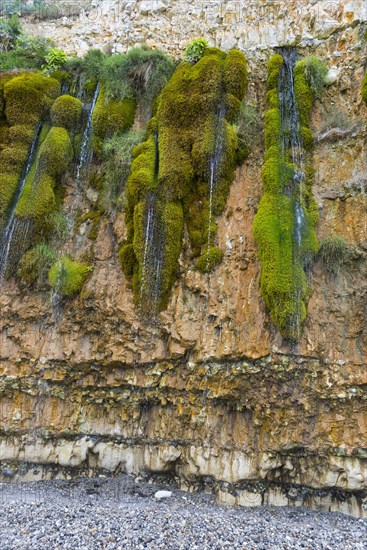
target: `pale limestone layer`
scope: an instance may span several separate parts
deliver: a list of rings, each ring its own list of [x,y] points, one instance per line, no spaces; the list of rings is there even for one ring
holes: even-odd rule
[[[161,48],[175,55],[180,55],[188,42],[194,38],[205,36],[211,44],[226,50],[236,47],[246,50],[251,50],[286,45],[316,45],[341,29],[350,28],[367,20],[367,8],[365,0],[357,0],[345,2],[331,2],[327,0],[278,0],[264,3],[257,0],[251,0],[244,2],[234,0],[223,2],[190,0],[186,1],[152,0],[100,0],[91,3],[91,7],[81,11],[80,16],[73,16],[74,10],[69,11],[60,9],[58,20],[28,22],[28,29],[36,34],[43,34],[53,38],[70,53],[83,53],[92,47],[112,47],[114,51],[125,51],[129,47],[145,43],[155,48]],[[54,1],[51,9],[45,11],[49,17],[57,11]]]

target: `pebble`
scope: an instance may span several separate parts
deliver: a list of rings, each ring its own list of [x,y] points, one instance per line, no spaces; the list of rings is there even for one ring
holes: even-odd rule
[[[251,508],[227,507],[216,504],[213,496],[203,492],[185,493],[163,483],[136,482],[129,476],[124,475],[114,478],[88,478],[66,481],[50,481],[26,483],[0,483],[0,530],[1,550],[95,550],[99,549],[114,550],[158,550],[281,550],[367,550],[367,520],[357,519],[338,513],[321,513],[302,508],[278,507],[259,507]],[[170,497],[157,502],[157,493],[170,493]]]

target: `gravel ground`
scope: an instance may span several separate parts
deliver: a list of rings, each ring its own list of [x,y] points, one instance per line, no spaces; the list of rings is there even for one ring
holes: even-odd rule
[[[163,484],[137,483],[126,475],[115,479],[101,478],[19,484],[0,484],[0,550],[26,549],[53,550],[135,549],[200,550],[213,549],[270,550],[297,549],[354,550],[367,549],[367,521],[353,518],[336,513],[326,514],[299,508],[232,508],[216,505],[212,496],[204,493],[188,494]],[[156,501],[153,494],[160,489],[173,490],[172,498]]]

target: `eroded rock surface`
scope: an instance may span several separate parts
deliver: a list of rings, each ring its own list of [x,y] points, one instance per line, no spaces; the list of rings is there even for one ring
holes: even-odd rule
[[[133,303],[132,291],[119,263],[118,248],[125,236],[124,215],[102,218],[94,244],[87,237],[87,226],[78,226],[64,251],[92,256],[94,271],[80,298],[71,299],[54,309],[49,291],[20,289],[12,279],[3,286],[0,297],[1,359],[0,368],[1,402],[0,455],[3,464],[24,479],[29,462],[43,464],[40,477],[52,475],[62,466],[68,476],[71,470],[100,469],[133,473],[162,471],[179,477],[183,487],[196,487],[204,480],[213,484],[221,501],[242,504],[304,504],[361,515],[366,513],[367,477],[367,197],[366,193],[367,111],[360,94],[366,50],[365,1],[341,5],[328,22],[319,16],[325,2],[287,3],[291,27],[281,9],[274,15],[276,27],[258,22],[258,2],[246,28],[229,21],[223,34],[216,15],[212,22],[218,46],[265,47],[249,51],[251,71],[249,99],[264,114],[266,65],[271,46],[282,43],[281,28],[292,43],[304,45],[303,52],[322,56],[334,72],[322,101],[315,105],[312,128],[316,137],[314,193],[319,207],[318,237],[337,233],[354,246],[355,257],[332,278],[318,258],[311,273],[313,290],[304,333],[298,347],[283,342],[270,320],[259,292],[260,266],[251,227],[262,192],[261,174],[263,147],[257,145],[244,165],[237,170],[225,211],[218,223],[219,245],[224,252],[223,263],[208,277],[194,270],[187,240],[180,260],[180,272],[167,310],[154,323],[140,320]],[[126,22],[112,28],[109,10],[92,26],[79,19],[49,27],[48,33],[61,41],[83,27],[84,38],[66,42],[76,50],[87,35],[95,37],[88,47],[113,40],[123,48],[140,41],[181,52],[183,40],[179,29],[186,25],[182,2],[154,2],[154,10],[145,13],[144,2],[121,2],[135,29],[129,41],[125,40]],[[89,209],[92,199],[88,194],[76,196],[72,180],[68,181],[67,208]],[[191,22],[184,35],[207,34],[198,24],[200,6],[184,6]],[[338,132],[337,113],[344,113],[345,132]],[[300,18],[294,15],[305,4]],[[331,140],[324,134],[334,129]],[[174,25],[178,16],[181,27]]]

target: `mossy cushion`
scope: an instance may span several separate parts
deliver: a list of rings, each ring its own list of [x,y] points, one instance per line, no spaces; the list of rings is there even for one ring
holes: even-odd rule
[[[52,106],[51,111],[51,119],[52,125],[65,128],[70,131],[75,129],[79,122],[82,112],[82,103],[78,99],[73,97],[69,95],[63,95],[58,97]]]
[[[64,256],[57,260],[50,270],[48,275],[49,283],[54,290],[65,296],[71,296],[79,292],[82,288],[91,270],[90,266],[84,263],[77,262],[65,256]]]

